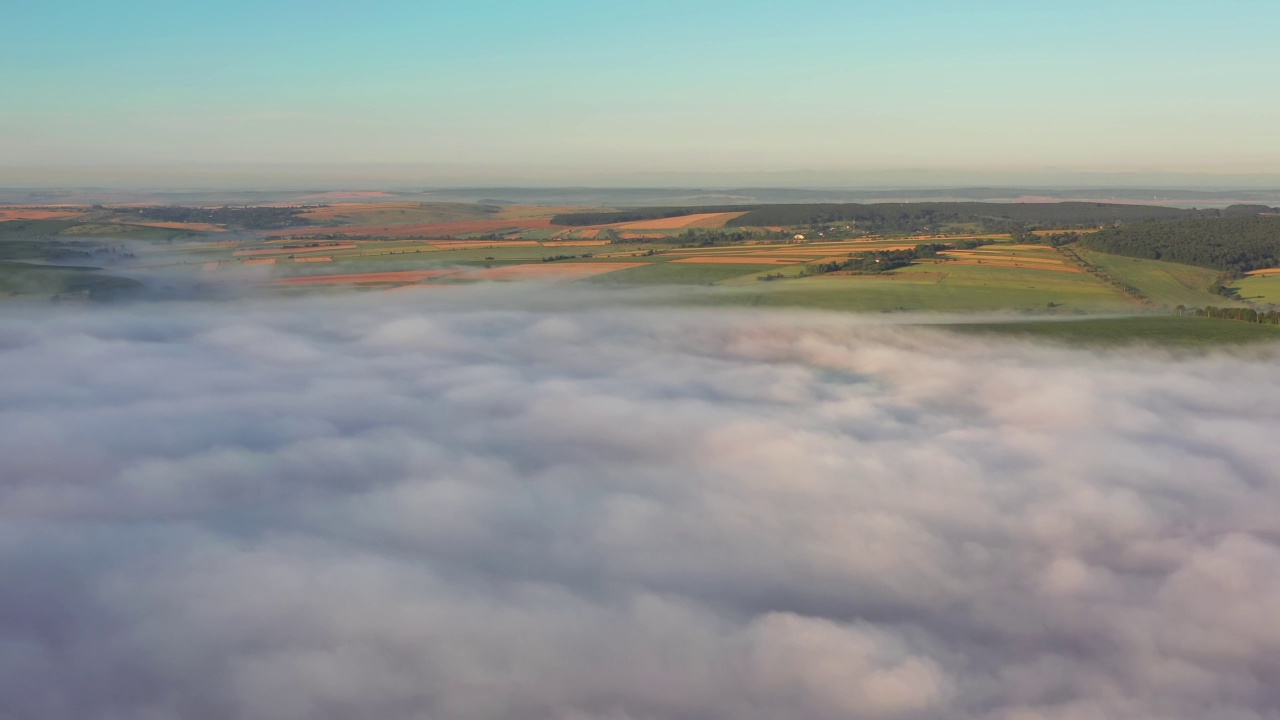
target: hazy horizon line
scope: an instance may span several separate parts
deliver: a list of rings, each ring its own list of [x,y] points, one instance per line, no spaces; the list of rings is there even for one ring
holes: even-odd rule
[[[482,165],[432,165],[417,163],[226,164],[177,165],[0,165],[0,188],[7,190],[63,190],[102,189],[142,191],[209,190],[266,191],[358,190],[415,191],[497,188],[648,189],[712,190],[767,189],[859,191],[885,190],[1008,189],[1037,189],[1198,190],[1215,191],[1280,189],[1280,171],[1218,172],[1207,170],[1107,170],[1035,168],[1013,170],[973,168],[787,169],[743,170],[610,170],[563,168],[499,168]]]

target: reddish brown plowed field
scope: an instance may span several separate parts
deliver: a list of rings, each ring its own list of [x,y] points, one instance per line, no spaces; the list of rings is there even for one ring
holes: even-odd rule
[[[0,221],[21,220],[33,220],[56,219],[74,217],[85,214],[80,212],[41,210],[21,209],[0,209]]]

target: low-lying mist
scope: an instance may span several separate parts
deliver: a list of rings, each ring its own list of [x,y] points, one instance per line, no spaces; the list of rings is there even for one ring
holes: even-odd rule
[[[480,288],[321,299],[6,310],[0,335],[0,718],[508,719],[1148,718],[1280,718],[1280,351],[1180,356],[1153,350],[1085,351],[979,339],[842,315],[594,307],[593,294],[566,294],[521,310],[518,293]]]

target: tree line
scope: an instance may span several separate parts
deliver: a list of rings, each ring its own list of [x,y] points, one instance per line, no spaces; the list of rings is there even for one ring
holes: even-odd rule
[[[932,244],[919,244],[914,249],[873,251],[855,254],[845,261],[834,261],[806,266],[805,270],[800,276],[846,271],[863,274],[877,274],[887,272],[907,266],[918,259],[937,258],[940,251],[951,249],[950,245],[934,243]]]
[[[1280,325],[1280,311],[1274,310],[1259,311],[1253,308],[1237,307],[1225,307],[1207,306],[1203,308],[1190,308],[1180,305],[1175,308],[1175,312],[1179,315],[1184,315],[1241,321],[1272,325]]]
[[[677,237],[678,247],[684,248],[697,247],[710,247],[734,245],[742,244],[757,237],[754,233],[739,231],[709,230],[700,229],[689,229]]]

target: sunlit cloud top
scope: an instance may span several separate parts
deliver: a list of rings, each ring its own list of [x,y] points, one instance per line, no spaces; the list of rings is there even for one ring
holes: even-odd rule
[[[1280,480],[1280,399],[1274,347],[1177,357],[1153,351],[1084,352],[978,340],[848,316],[753,312],[505,310],[494,288],[264,303],[13,311],[0,350],[0,694],[14,720],[145,718],[716,718],[821,720],[1271,718],[1280,704]],[[568,293],[555,302],[599,306],[598,296]]]

